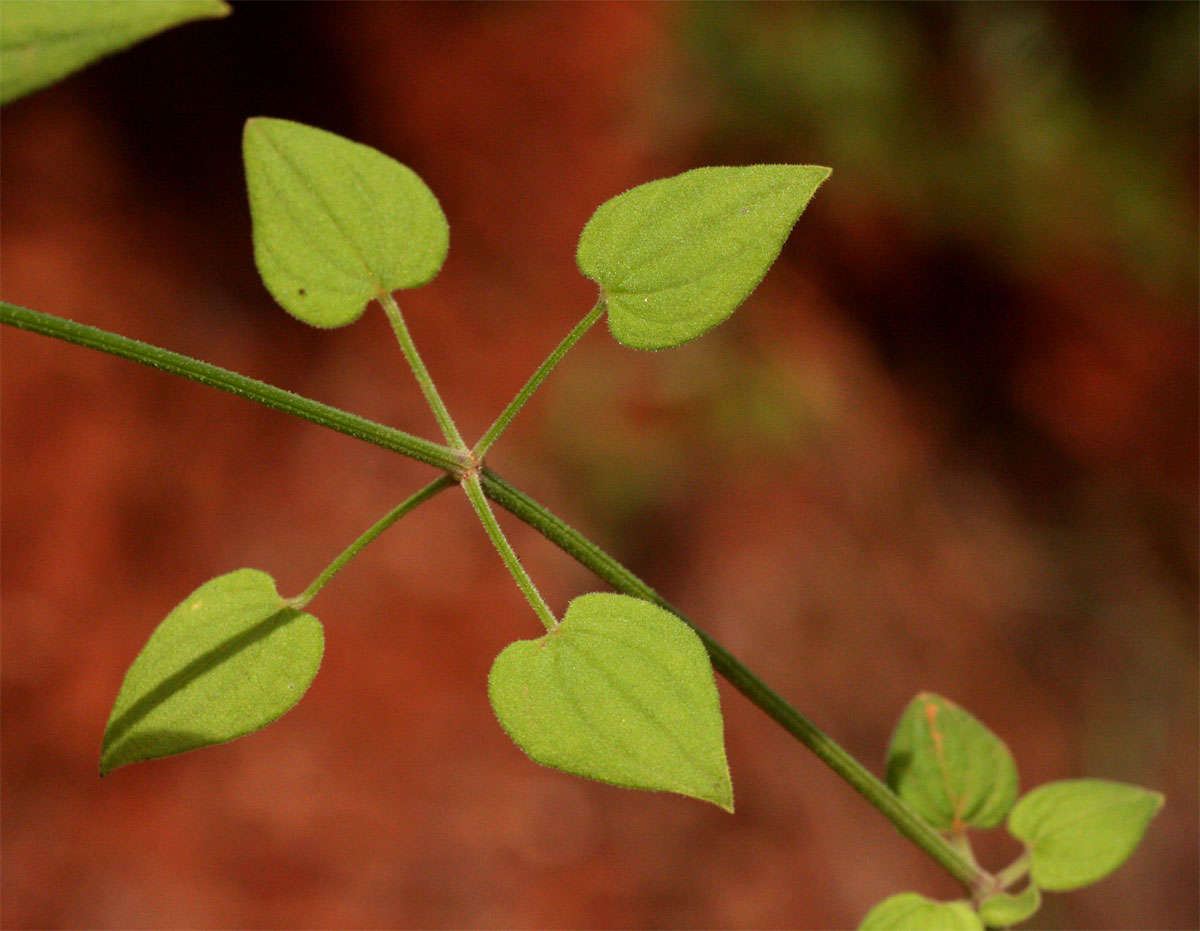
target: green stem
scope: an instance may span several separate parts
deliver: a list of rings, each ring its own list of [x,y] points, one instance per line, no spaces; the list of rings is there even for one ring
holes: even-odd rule
[[[536,390],[564,356],[600,318],[606,310],[604,299],[600,298],[592,309],[568,334],[536,370],[519,392],[500,414],[478,442],[472,452],[476,461],[482,461],[484,456]]]
[[[383,307],[403,353],[410,366],[424,396],[431,409],[446,440],[451,447],[465,451],[467,447],[454,421],[444,403],[420,355],[407,327],[399,307],[390,293],[382,292],[376,296]]]
[[[951,833],[947,838],[947,843],[961,855],[964,860],[981,872],[973,852],[968,835],[965,829],[961,829]]]
[[[1026,875],[1030,869],[1030,859],[1029,852],[1025,851],[1008,866],[999,871],[996,875],[995,880],[997,888],[1001,890],[1007,890]]]
[[[211,386],[418,460],[455,475],[459,474],[470,465],[469,458],[459,452],[421,438],[202,361],[93,327],[0,301],[0,322],[22,329],[102,351]]]
[[[558,622],[539,592],[503,533],[482,489],[478,472],[472,471],[462,479],[462,485],[484,528],[519,587],[548,632],[556,629]]]
[[[428,500],[455,483],[453,476],[444,474],[418,491],[391,510],[353,542],[315,578],[302,594],[289,600],[292,607],[299,609],[307,605],[328,582],[365,547],[401,518]]]
[[[708,651],[715,669],[746,697],[803,744],[886,817],[906,836],[919,846],[969,890],[984,877],[981,870],[969,862],[909,806],[844,749],[766,685],[724,647],[708,636],[646,583],[573,528],[488,469],[483,468],[483,486],[485,494],[623,593],[651,601],[679,616],[695,630]]]
[[[472,480],[479,482],[485,495],[537,530],[558,547],[624,593],[651,600],[692,624],[638,577],[552,513],[489,470],[476,475],[470,456],[206,363],[81,324],[0,302],[0,322],[120,356],[207,384],[428,463],[464,481],[470,496]],[[746,697],[813,752],[913,841],[969,890],[987,877],[970,864],[913,810],[836,743],[784,701],[719,644],[697,629],[718,671]],[[538,617],[554,619],[548,610]]]

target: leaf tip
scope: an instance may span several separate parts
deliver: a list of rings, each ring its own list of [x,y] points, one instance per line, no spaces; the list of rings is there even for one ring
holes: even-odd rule
[[[722,742],[720,757],[721,771],[717,779],[713,781],[711,794],[693,796],[707,801],[729,814],[735,814],[735,802],[732,781],[727,760]]]
[[[103,778],[120,766],[120,763],[114,764],[108,751],[104,750],[101,754],[98,767],[99,771],[99,776]],[[107,741],[107,730],[106,732],[106,743]]]
[[[273,118],[262,116],[254,116],[246,119],[243,125],[243,138],[245,139],[252,131],[256,131],[260,132],[265,129],[267,125],[274,121]]]

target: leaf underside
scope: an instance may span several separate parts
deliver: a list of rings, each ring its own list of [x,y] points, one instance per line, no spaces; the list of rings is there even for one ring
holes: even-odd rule
[[[496,658],[489,677],[489,696],[502,727],[526,754],[539,763],[585,777],[631,788],[670,791],[705,800],[731,811],[734,803],[725,754],[719,701],[709,657],[694,631],[672,614],[648,602],[624,595],[593,593],[573,600],[560,626],[539,639],[513,643]]]
[[[860,924],[858,931],[983,931],[984,926],[977,913],[965,901],[943,902],[934,901],[916,893],[909,892],[892,896],[873,907]]]
[[[4,104],[55,82],[103,57],[121,50],[174,26],[198,19],[223,17],[230,13],[229,5],[219,0],[26,0],[5,0],[0,6],[0,104]]]
[[[397,290],[418,287],[436,276],[446,257],[449,240],[448,224],[435,196],[412,170],[374,149],[325,131],[286,120],[261,117],[247,120],[243,137],[243,151],[253,230],[255,261],[264,283],[277,302],[292,315],[311,325],[327,328],[343,326],[359,318],[372,298]]]
[[[979,909],[980,918],[989,926],[998,928],[1007,927],[1028,920],[1041,908],[1041,895],[1038,886],[1031,881],[1022,892],[1017,894],[999,893],[988,898],[981,903]]]
[[[1112,872],[1132,855],[1164,801],[1162,794],[1136,786],[1096,779],[1055,781],[1032,790],[1017,803],[1008,819],[1008,830],[1028,847],[1031,859],[1031,875],[1038,886],[1049,891],[1066,891],[1093,883]]]
[[[739,167],[705,167],[636,187],[602,204],[584,227],[577,249],[577,264],[583,274],[600,284],[607,305],[610,330],[619,343],[638,349],[660,349],[675,346],[695,338],[728,318],[754,289],[776,259],[789,232],[830,170],[821,166],[785,165],[755,165]]]
[[[1007,746],[985,726],[957,704],[932,693],[921,693],[914,698],[899,720],[888,751],[886,780],[892,789],[940,831],[956,831],[967,827],[990,828],[1001,823],[1015,800],[1018,789],[1017,769]]]
[[[270,724],[297,703],[308,689],[320,665],[324,647],[322,626],[316,618],[286,605],[268,574],[252,569],[243,569],[209,580],[179,605],[159,624],[127,672],[115,702],[103,739],[100,767],[102,775],[129,763],[171,755],[234,739]]]

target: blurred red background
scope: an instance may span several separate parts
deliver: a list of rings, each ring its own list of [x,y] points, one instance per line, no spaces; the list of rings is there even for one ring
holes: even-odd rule
[[[599,203],[632,185],[704,164],[800,162],[834,167],[764,284],[732,320],[696,343],[659,355],[621,349],[599,327],[571,354],[488,459],[491,465],[624,560],[878,773],[894,719],[917,690],[932,689],[965,705],[1010,743],[1025,786],[1090,775],[1161,789],[1169,801],[1131,862],[1094,888],[1047,898],[1039,928],[1133,928],[1197,926],[1197,8],[1194,4],[870,5],[239,3],[230,19],[180,27],[3,111],[3,298],[176,349],[429,437],[436,432],[377,308],[343,331],[308,330],[273,305],[253,267],[240,161],[241,124],[254,114],[300,119],[375,146],[414,168],[439,196],[452,225],[451,256],[436,282],[401,297],[413,332],[465,435],[476,437],[594,298],[572,261],[577,233]],[[291,595],[380,514],[432,476],[428,468],[194,383],[9,328],[3,335],[3,922],[6,927],[853,927],[873,902],[904,889],[953,898],[955,885],[810,755],[722,682],[737,815],[682,798],[622,791],[535,767],[499,731],[485,698],[485,673],[503,645],[540,629],[459,495],[440,496],[373,544],[311,607],[327,626],[325,666],[302,704],[248,739],[96,778],[100,737],[123,672],[157,622],[203,580],[244,565],[268,570]],[[554,610],[598,583],[525,526],[504,523]],[[978,841],[984,865],[1003,866],[1017,849],[998,832]]]

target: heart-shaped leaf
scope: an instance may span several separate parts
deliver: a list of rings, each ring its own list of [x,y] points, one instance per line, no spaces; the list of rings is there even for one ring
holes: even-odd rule
[[[608,308],[610,329],[617,341],[634,349],[660,349],[679,345],[700,335],[728,318],[756,287],[778,255],[789,232],[830,169],[821,166],[755,165],[742,167],[708,167],[640,185],[602,204],[585,225],[576,251],[579,270],[600,285]]]
[[[694,631],[674,615],[650,603],[624,595],[593,593],[572,600],[560,625],[539,639],[513,642],[498,655],[489,675],[489,698],[503,728],[533,761],[581,776],[631,788],[674,792],[708,801],[732,812],[733,802],[718,695],[708,654]]]
[[[171,755],[234,739],[266,726],[295,705],[308,689],[321,663],[324,645],[322,626],[316,618],[290,607],[278,593],[272,577],[258,570],[242,569],[218,577],[202,585],[159,624],[127,672],[114,705],[103,739],[100,767],[102,775],[129,763]]]
[[[247,120],[242,140],[252,223],[256,265],[266,287],[284,309],[306,323],[325,328],[342,326],[359,318],[370,300],[380,294],[425,284],[438,274],[447,254],[449,234],[447,221],[433,193],[412,170],[372,148],[319,129],[284,120],[260,117]]]
[[[909,892],[892,896],[873,907],[860,924],[857,931],[984,931],[984,926],[978,914],[964,901],[940,902]]]
[[[1051,891],[1066,891],[1093,883],[1114,870],[1128,859],[1140,842],[1150,822],[1164,803],[1164,795],[1137,786],[1095,779],[1052,782],[1030,791],[1014,807],[1008,820],[1008,830],[1028,847],[1031,859],[1031,875],[1038,886]]]
[[[999,824],[1010,809],[1018,791],[1017,768],[1006,745],[972,715],[954,703],[933,693],[921,693],[911,702],[898,723],[888,751],[886,780],[891,788],[940,831],[957,831],[965,827],[990,828]]]
[[[222,17],[229,14],[230,7],[220,0],[18,0],[5,0],[0,6],[0,103],[6,103],[50,84],[109,54],[119,51],[166,29],[197,19]]]

